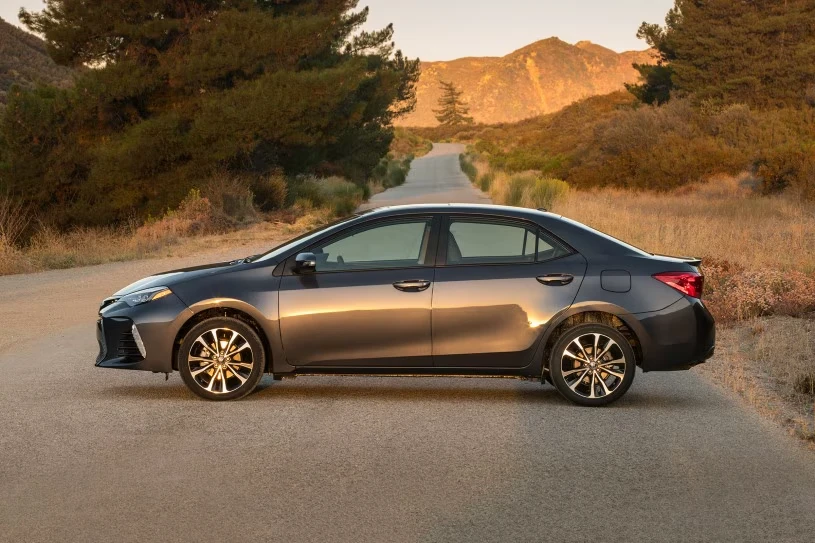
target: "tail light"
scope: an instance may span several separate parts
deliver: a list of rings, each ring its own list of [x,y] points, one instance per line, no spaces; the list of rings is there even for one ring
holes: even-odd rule
[[[653,277],[663,283],[693,298],[702,298],[704,282],[704,276],[696,272],[664,272],[662,273],[654,274]]]

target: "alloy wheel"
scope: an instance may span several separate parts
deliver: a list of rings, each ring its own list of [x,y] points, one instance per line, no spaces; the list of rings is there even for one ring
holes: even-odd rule
[[[562,376],[565,383],[575,394],[590,399],[600,399],[609,396],[623,383],[626,372],[626,358],[625,353],[615,340],[601,333],[594,332],[581,335],[573,339],[565,348],[561,360],[561,366]]]
[[[228,328],[214,328],[204,332],[195,340],[190,348],[187,359],[190,375],[193,381],[204,390],[213,394],[227,394],[235,391],[243,386],[249,379],[254,367],[255,359],[251,345],[243,335],[236,331]]]

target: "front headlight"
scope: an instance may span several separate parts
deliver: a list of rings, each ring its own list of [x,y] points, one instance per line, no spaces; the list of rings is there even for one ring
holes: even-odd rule
[[[132,307],[156,300],[166,296],[172,294],[171,290],[166,287],[153,287],[155,288],[146,289],[122,296],[119,301],[121,301]]]

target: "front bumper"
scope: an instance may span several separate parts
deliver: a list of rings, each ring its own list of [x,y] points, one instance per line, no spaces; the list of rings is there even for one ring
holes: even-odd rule
[[[707,360],[715,353],[715,320],[701,300],[684,297],[669,307],[657,312],[634,315],[640,328],[637,332],[642,352],[642,371],[669,371],[686,370]]]
[[[121,302],[117,302],[103,309],[97,322],[97,339],[99,346],[99,353],[95,363],[96,367],[138,370],[168,373],[173,371],[173,349],[176,338],[183,325],[192,315],[192,311],[176,296],[172,294],[151,302],[134,307],[130,307]],[[142,356],[132,333],[132,327],[135,325],[143,343],[146,356]]]

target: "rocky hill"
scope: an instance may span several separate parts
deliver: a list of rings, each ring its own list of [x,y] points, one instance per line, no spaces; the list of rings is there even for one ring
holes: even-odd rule
[[[35,35],[26,32],[12,25],[0,18],[0,110],[4,106],[8,92],[12,85],[17,84],[25,88],[31,88],[39,82],[60,86],[69,86],[72,82],[73,70],[57,65],[48,55],[45,43]]]
[[[423,69],[417,90],[418,106],[412,114],[401,119],[398,124],[409,126],[433,126],[438,124],[433,113],[440,97],[439,80],[452,81],[464,90],[464,98],[470,105],[470,114],[476,122],[487,123],[512,122],[556,111],[578,100],[591,96],[609,93],[623,88],[624,84],[638,81],[638,74],[632,67],[632,63],[647,63],[653,61],[650,51],[619,53],[587,41],[572,45],[554,37],[531,44],[504,57],[463,58],[451,61],[423,63]]]

